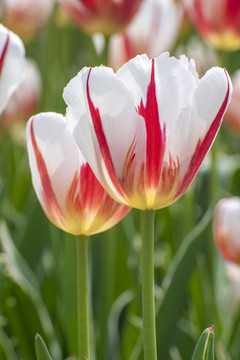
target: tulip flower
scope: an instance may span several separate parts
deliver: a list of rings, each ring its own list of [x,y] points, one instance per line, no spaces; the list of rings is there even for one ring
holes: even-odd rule
[[[194,61],[183,56],[178,60],[164,53],[157,58],[150,59],[145,55],[135,57],[114,73],[112,69],[103,66],[94,68],[84,68],[70,82],[64,90],[63,96],[68,106],[66,117],[73,136],[96,176],[110,196],[122,204],[143,210],[142,215],[142,295],[144,359],[157,360],[155,324],[154,282],[154,210],[168,206],[181,197],[193,180],[218,131],[224,114],[230,101],[232,91],[231,82],[225,69],[212,68],[200,80],[196,71]]]
[[[41,91],[41,78],[39,70],[36,63],[33,60],[27,59],[22,81],[8,103],[6,108],[2,116],[2,120],[9,126],[16,124],[17,122],[26,121],[34,114],[35,114],[39,103]]]
[[[236,264],[240,265],[240,197],[233,197],[231,198],[227,198],[220,200],[216,207],[214,221],[214,233],[215,241],[220,253],[225,260],[232,262]]]
[[[42,30],[46,24],[48,19],[52,12],[54,3],[54,0],[5,0],[3,8],[3,20],[7,27],[18,34],[25,41],[29,40]]]
[[[142,0],[94,0],[57,0],[62,8],[75,23],[81,28],[90,33],[97,33],[99,32],[105,35],[109,35],[122,30],[128,25],[136,13]]]
[[[232,100],[228,109],[226,113],[226,115],[224,119],[224,125],[235,134],[240,135],[240,70],[238,70],[231,76],[233,87],[233,93]]]
[[[212,0],[185,0],[188,13],[190,18],[201,36],[214,47],[225,50],[235,50],[240,48],[240,2],[235,0],[218,0],[220,1]]]
[[[76,236],[77,244],[78,299],[79,319],[79,359],[90,359],[89,354],[88,295],[87,236],[104,231],[115,225],[128,213],[131,209],[112,200],[99,183],[77,146],[76,142],[66,125],[65,117],[60,114],[52,113],[43,113],[32,117],[28,122],[26,132],[28,152],[33,184],[40,203],[46,215],[52,223],[61,229]]]
[[[0,114],[2,113],[6,106],[11,96],[18,86],[22,79],[25,62],[25,50],[22,42],[20,38],[12,32],[7,29],[7,28],[0,24]]]
[[[115,73],[108,67],[85,68],[74,78],[70,82],[64,90],[64,98],[68,106],[67,111],[67,117],[74,136],[80,148],[100,182],[106,190],[115,200],[132,207],[140,209],[158,209],[168,206],[181,197],[193,180],[218,131],[224,114],[230,101],[232,91],[230,79],[226,71],[217,67],[209,70],[200,80],[195,69],[194,62],[182,56],[179,61],[173,57],[169,57],[168,53],[163,53],[157,58],[150,60],[146,55],[138,56],[131,60]]]
[[[76,143],[66,125],[65,117],[60,114],[52,113],[43,113],[32,117],[28,122],[26,132],[30,166],[32,174],[32,179],[35,190],[40,203],[45,213],[49,220],[62,230],[75,235],[90,235],[104,231],[118,223],[131,209],[117,203],[109,197],[95,177],[92,171],[78,148]]]
[[[155,57],[167,50],[171,49],[178,35],[182,17],[182,8],[173,1],[175,0],[145,0],[139,10],[139,11],[131,23],[124,32],[112,36],[110,40],[109,61],[110,66],[117,69],[129,60],[139,54],[147,54],[149,58]]]

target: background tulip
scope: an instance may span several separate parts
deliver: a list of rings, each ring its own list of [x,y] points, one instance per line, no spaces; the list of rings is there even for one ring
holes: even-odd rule
[[[22,42],[20,38],[12,32],[0,24],[0,114],[6,106],[8,101],[15,90],[21,81],[23,76],[23,71],[25,63],[25,50]]]
[[[39,31],[43,29],[53,9],[54,0],[4,0],[3,11],[3,20],[5,25],[10,29],[15,32],[24,40],[29,40],[36,35]]]
[[[58,0],[61,7],[78,26],[86,31],[91,33],[95,33],[99,32],[107,35],[123,30],[129,23],[132,19],[136,13],[139,7],[142,0],[121,0],[117,1],[113,0],[86,0],[88,1],[80,0]]]
[[[224,121],[224,125],[226,125],[230,130],[236,134],[240,135],[240,72],[239,70],[233,74],[231,78],[232,79],[233,89],[233,94],[231,103],[227,111]]]
[[[203,42],[195,35],[193,35],[185,45],[180,45],[175,51],[175,52],[179,57],[181,54],[185,54],[189,59],[194,59],[196,65],[196,69],[199,75],[199,77],[201,77],[205,74],[208,69],[218,64],[218,57],[216,51],[211,47],[207,44]]]
[[[163,52],[171,49],[177,37],[181,23],[182,15],[181,7],[172,0],[147,0],[143,2],[139,11],[132,22],[124,32],[112,36],[110,41],[109,58],[109,65],[115,69],[119,68],[126,62],[137,55],[146,53],[150,59],[159,55]]]
[[[118,222],[129,212],[130,208],[125,207],[117,203],[109,197],[97,180],[86,161],[83,157],[66,125],[65,117],[59,114],[53,113],[44,113],[35,116],[30,119],[27,126],[27,141],[30,166],[32,174],[32,179],[35,190],[42,207],[47,217],[58,227],[69,233],[76,235],[90,235],[101,232],[113,226]]]
[[[233,0],[184,0],[191,20],[201,36],[213,46],[220,49],[229,50],[235,50],[240,48],[240,5],[239,1]]]
[[[37,63],[28,58],[25,66],[23,78],[19,86],[11,98],[2,116],[2,122],[3,120],[8,127],[20,121],[26,122],[32,115],[36,113],[39,104],[41,92],[41,78],[40,73],[38,68]]]
[[[228,288],[227,288],[229,299],[230,297],[229,304],[230,302],[229,308],[229,312],[235,317],[239,308],[240,300],[240,266],[230,261],[225,261],[224,264],[226,279]]]
[[[231,97],[231,84],[227,72],[219,68],[211,68],[203,78],[199,80],[193,61],[188,61],[186,57],[182,57],[178,60],[164,53],[157,58],[150,60],[145,56],[138,56],[127,63],[115,74],[111,69],[103,67],[89,69],[85,68],[74,78],[70,82],[64,90],[64,98],[68,106],[67,111],[67,119],[72,132],[78,144],[97,177],[104,187],[114,199],[129,206],[141,209],[157,209],[168,206],[178,199],[186,190],[195,176],[216,135]]]
[[[220,200],[216,207],[215,213],[214,224],[214,233],[216,244],[220,252],[224,259],[237,264],[240,265],[240,197],[233,197]]]

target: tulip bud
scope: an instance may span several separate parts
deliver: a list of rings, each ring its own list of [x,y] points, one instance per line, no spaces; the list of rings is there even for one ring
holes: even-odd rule
[[[240,197],[233,197],[231,198],[227,198],[220,200],[216,207],[214,221],[214,235],[217,246],[221,254],[224,259],[237,264],[240,265]]]

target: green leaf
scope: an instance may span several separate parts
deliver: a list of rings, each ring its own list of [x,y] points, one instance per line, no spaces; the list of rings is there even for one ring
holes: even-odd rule
[[[214,358],[214,330],[213,326],[210,328],[208,328],[204,330],[197,343],[191,360],[213,360]]]
[[[16,247],[11,236],[7,226],[3,219],[0,222],[0,248],[2,251],[2,259],[5,269],[7,275],[26,295],[29,299],[36,310],[38,315],[41,326],[45,334],[49,340],[51,351],[59,357],[61,356],[61,350],[58,342],[56,336],[52,321],[47,308],[43,300],[41,295],[41,291],[35,275],[21,254]]]
[[[176,334],[176,326],[180,312],[184,305],[184,300],[188,285],[189,279],[196,265],[196,259],[204,240],[203,235],[207,228],[212,218],[212,209],[210,208],[205,214],[201,220],[183,241],[169,267],[162,284],[163,296],[157,304],[157,315],[156,320],[157,336],[158,356],[165,359],[169,359],[169,349],[174,343],[174,337]]]
[[[35,348],[36,352],[37,360],[52,360],[52,357],[50,355],[45,343],[44,342],[42,338],[38,333],[35,338]]]

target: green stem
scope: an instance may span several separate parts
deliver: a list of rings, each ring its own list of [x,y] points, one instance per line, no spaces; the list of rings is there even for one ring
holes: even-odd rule
[[[88,299],[88,256],[87,249],[88,241],[87,237],[83,236],[76,237],[77,247],[77,258],[78,290],[78,351],[78,360],[90,360],[89,351],[89,322]]]
[[[210,182],[210,205],[215,205],[218,198],[218,186],[217,167],[217,138],[211,149],[211,163]]]
[[[109,50],[110,40],[110,36],[106,35],[105,34],[104,40],[105,38],[105,44],[103,52],[102,52],[100,61],[102,65],[108,66]]]
[[[145,360],[157,360],[156,334],[155,317],[155,302],[154,279],[154,225],[155,211],[149,210],[145,211],[142,211],[142,305],[143,327],[143,335],[144,357]]]

